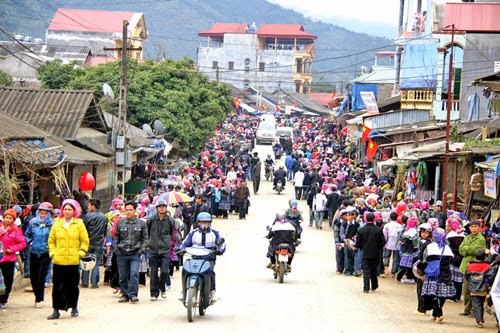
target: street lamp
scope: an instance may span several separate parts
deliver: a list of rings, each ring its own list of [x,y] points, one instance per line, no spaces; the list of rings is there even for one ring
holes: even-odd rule
[[[453,65],[454,43],[454,35],[455,31],[454,24],[444,27],[444,29],[451,27],[451,46],[449,64],[448,89],[447,102],[447,106],[446,110],[447,114],[446,119],[446,132],[445,155],[444,173],[443,182],[444,180],[443,189],[442,200],[443,204],[443,208],[446,209],[447,205],[448,185],[448,176],[449,154],[450,128],[451,109],[452,97],[451,99],[452,93]],[[453,199],[456,200],[456,198]]]

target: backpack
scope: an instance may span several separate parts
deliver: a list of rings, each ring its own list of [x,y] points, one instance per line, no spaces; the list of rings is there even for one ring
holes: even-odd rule
[[[468,279],[469,283],[469,289],[471,293],[483,292],[488,291],[488,287],[485,283],[485,273],[483,272],[480,273],[476,272],[467,272],[466,275]]]

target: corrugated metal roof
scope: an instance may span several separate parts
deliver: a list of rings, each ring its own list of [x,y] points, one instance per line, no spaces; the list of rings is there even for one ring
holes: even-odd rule
[[[102,133],[91,128],[80,128],[78,131],[76,138],[75,136],[75,141],[93,151],[99,154],[109,156],[113,156],[113,150],[111,146],[112,145],[108,145],[108,138],[107,134]]]
[[[424,122],[430,120],[430,114],[428,110],[403,110],[405,111],[389,112],[374,115],[371,117],[372,123],[373,128],[377,129],[388,128],[392,128],[396,126],[400,126],[408,124],[412,124]]]
[[[295,38],[316,40],[318,37],[312,34],[305,32],[303,26],[299,24],[264,24],[257,30],[257,34],[259,38]]]
[[[446,26],[454,24],[456,30],[471,32],[500,32],[500,3],[463,3],[457,2],[455,3],[446,3],[445,10],[444,26]]]
[[[248,28],[247,24],[235,23],[214,23],[210,29],[198,33],[198,36],[205,37],[220,37],[226,34],[246,34]]]
[[[91,127],[106,134],[107,129],[100,109],[96,103],[93,92],[82,90],[81,91],[39,89],[12,87],[0,87],[0,111],[4,112],[12,116],[36,126],[41,129],[69,141],[73,141],[80,127]]]
[[[396,74],[396,70],[394,67],[382,66],[373,66],[371,72],[360,76],[350,81],[356,83],[370,83],[389,84],[393,84],[395,79]]]
[[[10,115],[0,111],[0,124],[9,124],[2,131],[16,130],[23,135],[30,132],[32,136],[44,141],[44,148],[47,152],[46,157],[41,161],[44,163],[54,163],[61,152],[63,152],[64,157],[64,161],[79,164],[97,164],[108,163],[110,159],[75,146],[69,143],[63,139],[42,130],[21,120],[15,118]],[[40,145],[36,145],[33,143],[29,143],[28,140],[22,140],[22,148],[33,153],[38,153],[42,149]],[[25,162],[34,162],[33,157],[28,155],[27,154]],[[10,141],[12,144],[12,139]]]
[[[91,55],[91,51],[89,47],[85,46],[55,45],[31,43],[25,43],[12,42],[0,41],[0,56],[7,56],[22,52],[36,54],[36,55],[55,59],[60,59],[64,62],[76,61],[81,67],[87,58]]]
[[[134,14],[134,12],[115,11],[91,10],[83,10],[59,8],[55,14],[47,30],[66,31],[97,32],[115,32],[120,33],[122,32],[123,20],[131,21]]]
[[[126,128],[126,136],[129,141],[128,144],[132,147],[141,147],[153,145],[154,143],[150,138],[149,140],[148,135],[146,132],[139,128],[130,124]],[[114,116],[109,113],[103,111],[104,118],[108,127],[113,128],[118,122],[118,118]]]

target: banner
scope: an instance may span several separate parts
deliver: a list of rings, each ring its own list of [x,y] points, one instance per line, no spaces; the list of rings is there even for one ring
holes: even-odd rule
[[[495,173],[495,171],[485,171],[484,174],[484,195],[494,199],[498,198],[497,197],[497,179]]]
[[[360,91],[360,95],[365,105],[365,108],[367,112],[374,113],[379,113],[379,112],[376,99],[374,93],[371,91],[366,92],[364,91]]]

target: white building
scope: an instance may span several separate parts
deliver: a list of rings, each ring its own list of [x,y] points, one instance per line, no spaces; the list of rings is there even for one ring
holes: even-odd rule
[[[263,24],[258,30],[254,22],[250,27],[246,24],[216,23],[210,29],[197,33],[201,37],[207,37],[206,43],[198,48],[197,55],[197,62],[198,70],[207,75],[213,80],[229,83],[241,89],[252,87],[260,91],[273,92],[280,88],[284,90],[291,90],[301,93],[310,92],[312,77],[312,64],[315,57],[314,42],[318,37],[306,32],[301,24]]]

